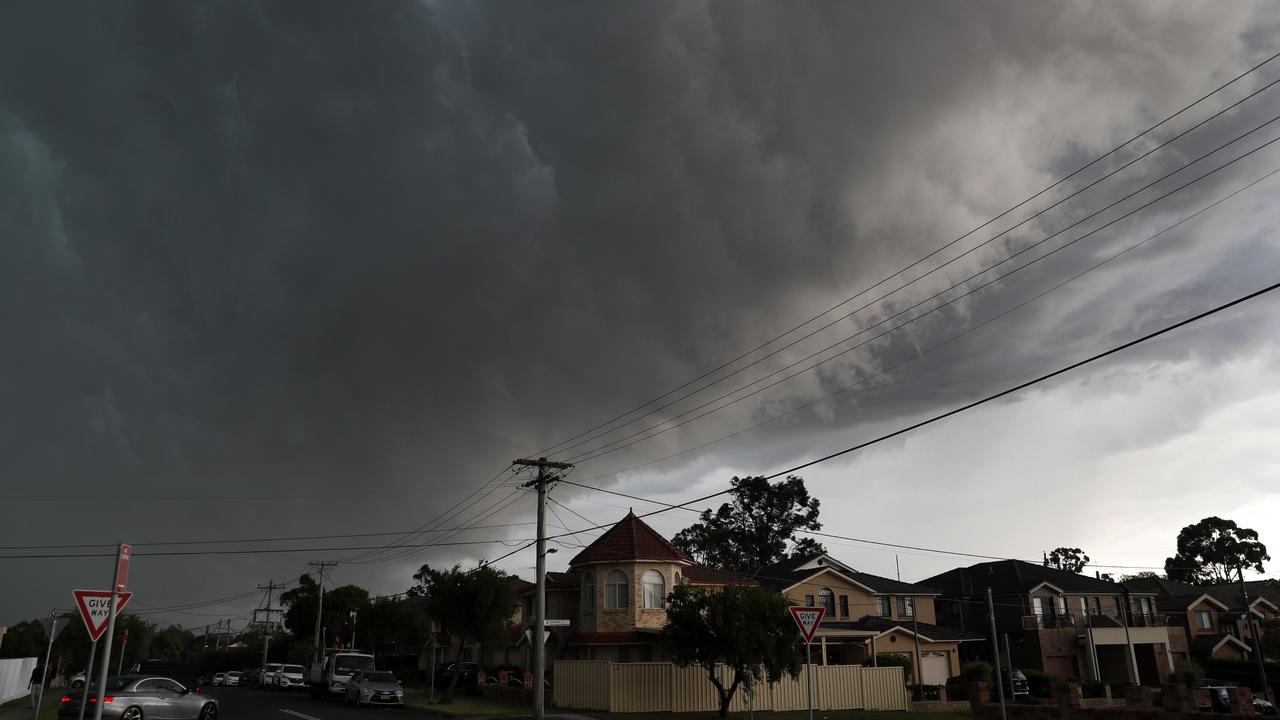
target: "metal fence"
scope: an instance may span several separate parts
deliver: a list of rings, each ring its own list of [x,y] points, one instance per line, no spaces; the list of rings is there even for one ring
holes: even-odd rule
[[[671,663],[613,663],[597,661],[561,661],[555,663],[553,697],[555,705],[561,708],[618,712],[694,712],[719,710],[718,693],[701,667],[680,668]],[[862,709],[875,710],[905,710],[907,705],[904,673],[901,667],[874,668],[848,665],[834,666],[804,666],[797,678],[784,677],[781,681],[758,687],[753,697],[740,687],[730,706],[730,712],[782,710],[807,709],[807,672],[813,671],[815,709],[828,710]],[[717,671],[718,679],[727,686],[732,681],[732,670],[722,665]]]

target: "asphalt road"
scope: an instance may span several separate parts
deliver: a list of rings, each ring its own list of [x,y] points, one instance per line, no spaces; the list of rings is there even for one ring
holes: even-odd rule
[[[357,708],[346,705],[339,700],[329,701],[314,700],[305,692],[280,692],[234,687],[201,688],[201,693],[206,693],[218,699],[220,710],[220,720],[424,720],[441,717],[420,710],[378,707]]]

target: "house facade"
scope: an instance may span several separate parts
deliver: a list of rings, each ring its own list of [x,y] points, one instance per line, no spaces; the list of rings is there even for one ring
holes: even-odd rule
[[[1258,623],[1280,617],[1280,609],[1272,598],[1280,594],[1270,581],[1251,582],[1244,589],[1238,584],[1194,586],[1161,578],[1134,578],[1122,584],[1130,591],[1154,593],[1158,610],[1170,617],[1170,626],[1180,628],[1183,636],[1181,656],[1176,660],[1191,659],[1201,661],[1210,658],[1249,658],[1252,652],[1252,629],[1248,619],[1251,615]],[[1249,585],[1253,586],[1253,592],[1246,596]]]
[[[1113,582],[1017,560],[1003,560],[954,569],[921,582],[940,591],[936,602],[941,622],[988,633],[987,592],[990,588],[1002,659],[1014,667],[1035,669],[1057,675],[1109,682],[1135,682],[1157,686],[1189,652],[1185,635],[1177,625],[1171,630],[1168,616],[1160,611],[1157,592],[1143,589],[1131,590]],[[989,646],[981,651],[990,656]]]
[[[913,670],[919,668],[919,683],[939,686],[960,672],[961,645],[982,642],[985,638],[981,634],[938,624],[934,604],[938,591],[926,586],[906,583],[857,571],[826,554],[819,554],[810,557],[790,559],[762,569],[755,576],[761,583],[777,588],[796,605],[826,608],[815,635],[814,662],[821,665],[864,664],[881,654],[896,654],[911,657]]]

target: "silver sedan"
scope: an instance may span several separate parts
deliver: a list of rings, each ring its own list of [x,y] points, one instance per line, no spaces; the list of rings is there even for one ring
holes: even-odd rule
[[[218,720],[218,700],[190,689],[169,678],[140,675],[107,677],[105,698],[102,710],[103,718],[113,720]],[[88,712],[92,711],[97,702],[97,694],[94,688],[86,693],[64,694],[58,713],[59,720],[70,720],[78,718],[82,696],[88,694]]]
[[[349,680],[346,688],[345,701],[354,704],[358,707],[366,704],[400,706],[403,701],[403,690],[392,672],[384,671],[367,670],[365,671],[356,671]]]

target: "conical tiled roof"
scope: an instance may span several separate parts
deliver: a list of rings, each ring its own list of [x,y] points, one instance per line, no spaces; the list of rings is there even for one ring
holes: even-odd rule
[[[692,564],[692,559],[674,546],[633,513],[630,513],[575,556],[570,562],[571,566],[590,563],[611,562],[651,561]]]

